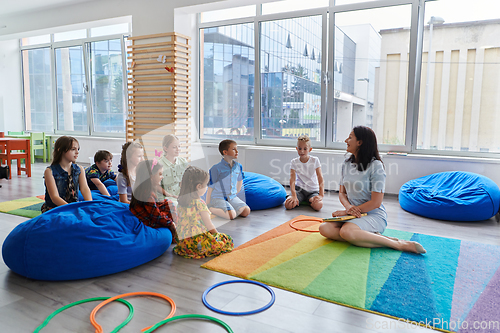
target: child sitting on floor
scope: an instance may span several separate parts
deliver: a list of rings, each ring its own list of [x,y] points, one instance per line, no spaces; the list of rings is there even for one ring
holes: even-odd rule
[[[139,163],[144,160],[144,151],[142,145],[136,142],[128,142],[122,145],[120,164],[118,168],[119,173],[116,179],[119,197],[119,201],[125,203],[130,203],[132,196],[132,190],[136,177],[136,168]]]
[[[45,192],[45,202],[41,208],[42,213],[59,206],[78,201],[78,191],[80,190],[86,202],[92,200],[91,193],[86,180],[84,168],[75,163],[78,156],[80,147],[78,142],[75,138],[67,136],[61,136],[56,140],[53,155],[53,160],[50,166],[46,168],[44,175],[46,191]]]
[[[177,244],[174,249],[175,253],[184,257],[198,259],[213,256],[217,256],[223,253],[232,251],[234,246],[232,238],[225,234],[219,233],[213,224],[210,217],[210,212],[204,201],[200,198],[206,192],[209,179],[208,173],[194,166],[189,166],[185,171],[182,179],[180,193],[178,200],[178,210],[179,218],[177,228]]]
[[[243,180],[243,174],[242,165],[234,159],[238,157],[237,142],[227,139],[220,142],[219,147],[219,151],[222,156],[222,161],[214,165],[210,170],[210,181],[207,196],[207,205],[212,213],[220,217],[228,219],[233,219],[238,216],[247,217],[250,213],[250,207],[236,195],[242,190]]]
[[[139,163],[137,167],[137,175],[132,194],[132,198],[130,204],[130,211],[143,223],[147,226],[154,228],[168,227],[175,238],[176,233],[175,230],[175,222],[177,219],[177,215],[175,211],[175,207],[169,199],[158,201],[156,190],[158,188],[162,178],[162,167],[155,159],[151,161],[146,160]]]
[[[113,155],[109,152],[105,150],[100,150],[95,153],[94,158],[94,164],[85,170],[88,185],[91,190],[99,190],[102,195],[110,196],[110,195],[106,187],[103,183],[109,179],[116,180],[116,176],[117,177],[111,169],[112,165],[112,161]]]
[[[318,211],[323,207],[324,183],[322,174],[320,160],[316,157],[308,154],[312,149],[310,139],[307,135],[302,135],[298,137],[296,149],[298,153],[299,157],[295,158],[291,161],[290,174],[290,185],[291,195],[286,199],[285,204],[286,209],[293,209],[304,201],[308,202],[314,210]]]
[[[180,148],[180,141],[175,135],[169,134],[163,138],[162,144],[164,155],[160,158],[158,162],[163,165],[163,171],[164,177],[161,185],[165,192],[164,194],[176,204],[177,202],[177,198],[180,192],[180,184],[183,174],[189,164],[186,159],[179,156]]]

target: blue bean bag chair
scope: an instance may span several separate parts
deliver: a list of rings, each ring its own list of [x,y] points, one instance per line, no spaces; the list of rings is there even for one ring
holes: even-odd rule
[[[280,183],[273,179],[267,176],[251,172],[243,172],[244,177],[243,182],[244,191],[239,192],[237,196],[249,206],[251,210],[262,210],[282,205],[286,198],[286,191]],[[206,201],[206,192],[201,198]]]
[[[480,221],[489,219],[499,211],[500,201],[500,188],[490,179],[481,175],[469,172],[445,172],[433,174],[409,181],[402,186],[399,192],[399,203],[403,209],[415,214],[435,219],[454,221]]]
[[[251,210],[262,210],[282,205],[286,199],[286,190],[279,182],[267,176],[251,172],[244,172],[243,187],[244,185],[244,196],[239,195],[241,199],[246,201]]]
[[[99,190],[91,190],[92,199],[95,201],[100,200],[110,200],[119,201],[119,196],[117,186],[115,182],[115,185],[110,184],[106,184],[107,180],[104,184],[104,185],[108,185],[106,187],[110,196],[102,195]],[[80,201],[84,201],[83,195],[82,195],[80,191],[78,193],[78,200]]]
[[[109,187],[117,186],[116,181],[112,179],[108,179],[103,182],[103,183],[108,189],[109,192]]]
[[[78,202],[57,207],[17,226],[6,238],[2,247],[3,260],[12,271],[29,278],[40,280],[69,280],[89,278],[120,272],[148,262],[162,255],[172,243],[172,233],[166,228],[154,229],[144,225],[130,212],[127,204],[109,200],[100,201]]]

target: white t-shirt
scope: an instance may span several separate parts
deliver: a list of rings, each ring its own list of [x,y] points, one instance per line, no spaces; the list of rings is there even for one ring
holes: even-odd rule
[[[294,158],[291,162],[291,169],[295,170],[296,176],[296,185],[305,190],[309,192],[315,192],[319,191],[319,183],[317,178],[316,169],[321,167],[321,163],[317,157],[309,155],[309,160],[305,163],[300,161],[300,157]]]

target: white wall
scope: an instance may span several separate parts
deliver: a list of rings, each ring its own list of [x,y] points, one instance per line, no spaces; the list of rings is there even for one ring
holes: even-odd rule
[[[500,186],[499,160],[491,159],[482,159],[447,157],[422,155],[414,155],[402,156],[381,154],[384,163],[387,176],[386,181],[386,193],[398,194],[401,186],[407,181],[430,174],[447,171],[465,171],[477,173],[492,179],[496,184]],[[295,148],[271,147],[261,147],[238,145],[239,161],[243,166],[244,170],[263,174],[273,178],[285,185],[289,185],[289,169],[291,159],[298,156]],[[345,158],[345,151],[321,149],[313,149],[312,154],[320,159],[325,182],[325,190],[337,190],[341,172],[341,166]],[[207,170],[221,159],[217,144],[195,144],[193,148],[192,164]]]
[[[133,35],[138,36],[143,35],[160,33],[173,31],[174,27],[174,9],[178,7],[196,5],[211,2],[210,0],[143,0],[139,1],[133,0],[97,0],[92,1],[43,10],[25,14],[2,17],[2,25],[6,25],[6,28],[0,30],[0,38],[6,39],[17,38],[38,34],[41,30],[45,30],[45,33],[53,32],[54,28],[123,16],[132,16]]]
[[[6,132],[9,131],[23,131],[22,112],[22,99],[21,76],[21,63],[19,49],[19,40],[8,40],[6,41],[0,41],[0,131]]]

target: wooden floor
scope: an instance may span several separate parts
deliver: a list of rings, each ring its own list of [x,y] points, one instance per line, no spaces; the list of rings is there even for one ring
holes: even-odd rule
[[[199,267],[205,260],[189,260],[174,255],[170,248],[166,253],[151,262],[127,271],[103,277],[76,281],[54,282],[35,281],[20,276],[10,271],[4,263],[0,261],[0,332],[32,332],[51,312],[69,303],[90,297],[111,296],[131,292],[146,291],[162,293],[172,298],[177,304],[176,315],[189,314],[201,314],[213,316],[226,322],[236,332],[271,333],[290,332],[421,332],[430,330],[403,324],[388,318],[307,297],[275,288],[276,303],[265,312],[249,316],[229,316],[216,314],[205,308],[201,300],[203,292],[213,284],[235,278]],[[454,223],[427,219],[410,214],[401,209],[395,195],[386,195],[384,202],[389,218],[389,228],[486,243],[500,245],[500,225],[493,220],[475,223]],[[337,194],[329,191],[325,196],[325,206],[321,212],[314,212],[308,207],[301,207],[287,212],[283,206],[268,210],[252,212],[248,218],[240,218],[222,225],[217,229],[232,236],[237,246],[301,214],[322,217],[330,216],[331,212],[341,208]],[[211,293],[208,300],[215,306],[230,311],[246,311],[261,307],[269,301],[269,294],[259,287],[236,284],[221,287]],[[4,201],[44,194],[43,175],[46,164],[37,163],[33,165],[31,178],[14,175],[12,180],[0,180],[0,201]],[[129,299],[135,308],[135,317],[121,332],[136,332],[164,318],[171,309],[164,301],[155,298],[137,297]],[[97,303],[88,303],[70,309],[55,317],[42,332],[95,332],[89,321],[89,313]],[[97,320],[103,327],[105,332],[109,332],[126,318],[129,310],[121,304],[110,304],[98,312]],[[202,321],[187,320],[172,323],[157,331],[180,332],[224,332],[223,328],[215,324]],[[2,242],[12,229],[27,218],[0,213],[0,241]],[[342,281],[331,281],[341,287]]]

